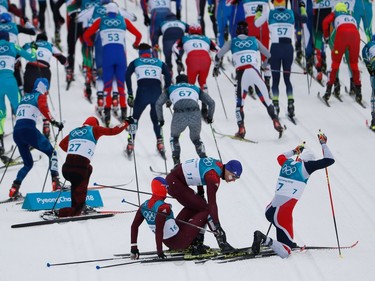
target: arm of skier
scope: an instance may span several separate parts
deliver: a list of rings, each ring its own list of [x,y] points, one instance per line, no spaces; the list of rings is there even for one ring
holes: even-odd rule
[[[304,165],[306,170],[310,175],[317,170],[326,168],[327,167],[331,165],[335,162],[334,158],[329,148],[328,148],[327,144],[322,144],[322,146],[324,158],[319,160],[304,162]]]
[[[101,126],[97,126],[93,127],[93,133],[96,140],[103,136],[111,136],[116,135],[120,133],[124,130],[129,126],[129,124],[126,120],[126,122],[120,124],[112,128],[103,127]]]
[[[30,54],[29,52],[28,52],[22,48],[18,45],[14,45],[16,50],[17,54],[21,56],[27,60],[32,62],[36,61],[37,57],[36,54],[36,52],[33,48]]]
[[[294,151],[292,150],[285,152],[277,157],[277,160],[280,166],[282,166],[288,159],[294,155]]]
[[[133,42],[133,47],[136,48],[137,48],[141,41],[142,37],[142,35],[138,29],[134,26],[130,20],[126,19],[125,20],[127,28],[128,31],[133,34],[136,38],[134,44]]]
[[[54,121],[54,119],[51,114],[48,107],[47,99],[47,95],[45,94],[40,94],[38,98],[38,107],[43,116],[49,121]]]
[[[163,204],[158,208],[158,212],[156,216],[156,222],[155,220],[156,226],[156,230],[155,237],[157,252],[159,254],[163,252],[162,245],[163,243],[164,227],[166,220],[167,216],[171,213],[171,209],[169,204]]]
[[[143,214],[142,216],[141,208],[139,208],[135,216],[131,226],[131,250],[134,251],[138,251],[137,243],[138,233],[139,226],[143,223],[144,219]]]
[[[226,42],[223,46],[218,52],[215,57],[215,61],[216,61],[216,57],[219,61],[229,50],[230,52],[231,46],[231,40],[230,40]]]
[[[54,46],[52,48],[52,53],[55,58],[61,63],[59,64],[65,65],[67,62],[67,57],[66,57],[61,53],[59,49]]]
[[[207,199],[209,211],[209,213],[211,216],[214,224],[220,223],[219,222],[218,209],[216,199],[216,193],[220,184],[220,178],[218,174],[213,170],[209,170],[204,176],[207,187],[206,186],[207,194]]]
[[[132,85],[132,81],[131,77],[135,70],[134,61],[132,61],[129,65],[126,71],[126,84],[128,92],[129,95],[133,95]]]
[[[86,42],[88,46],[93,46],[92,36],[94,35],[99,28],[100,27],[101,19],[99,18],[96,20],[95,20],[93,24],[84,32],[83,37],[84,41]]]
[[[261,54],[265,56],[267,61],[263,62],[266,63],[267,63],[269,58],[271,57],[271,54],[269,50],[257,39],[259,50]]]
[[[323,32],[324,38],[329,38],[330,34],[330,26],[334,19],[334,13],[330,13],[329,15],[325,17],[322,23]]]
[[[162,67],[162,73],[164,76],[164,90],[168,89],[171,84],[172,80],[172,77],[168,67],[166,64],[166,63],[163,62]]]

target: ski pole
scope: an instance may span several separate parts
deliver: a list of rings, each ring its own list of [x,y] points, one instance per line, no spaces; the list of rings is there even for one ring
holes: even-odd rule
[[[137,205],[133,203],[129,202],[124,199],[123,198],[122,203],[126,203],[133,206],[143,209],[147,209],[149,211],[154,213],[158,215],[161,215],[166,217],[169,216],[164,213],[161,213],[156,211],[150,210],[148,208]],[[175,218],[175,221],[177,221],[192,227],[194,227],[201,230],[206,231],[210,233],[215,233],[214,231],[208,230],[203,227],[201,227],[197,225],[191,223],[178,219]]]
[[[164,149],[164,155],[165,157],[163,157],[165,167],[165,171],[167,175],[168,173],[167,162],[166,158],[165,153],[165,147]],[[163,130],[161,126],[160,129],[161,136],[163,140],[163,146],[164,144],[164,139]]]
[[[65,180],[62,187],[61,187],[57,197],[55,201],[53,207],[52,205],[51,211],[54,211],[57,204],[58,200],[60,197],[66,182],[66,178]]]
[[[220,70],[231,83],[232,85],[236,87],[237,86],[236,83],[235,84],[232,80],[227,74],[224,70],[225,69],[220,68],[222,69]]]
[[[211,130],[214,140],[218,154],[221,162],[222,162],[222,158],[219,150],[216,138],[214,129],[213,128],[211,123],[209,124],[211,129]]]
[[[215,75],[214,79],[215,77],[215,80],[217,87],[221,102],[224,112],[226,118],[228,121],[228,118],[224,104],[221,92],[218,81],[217,82],[217,78]]]
[[[42,190],[42,194],[44,191],[48,175],[49,169],[50,171],[51,163],[51,159],[49,159],[49,164],[46,174],[43,185]],[[57,140],[61,130],[59,129],[57,134],[56,135],[54,140],[55,142],[53,149],[53,152],[51,153],[55,152],[56,147],[57,143]]]
[[[5,167],[5,169],[2,176],[0,180],[0,184],[1,184],[5,175],[5,173],[6,173],[11,161],[8,161]],[[17,144],[14,148],[10,157],[10,159],[12,159],[17,147]]]
[[[296,71],[279,70],[275,69],[271,69],[271,72],[287,73],[290,74],[297,74],[306,75],[307,73],[307,71],[300,72]]]
[[[137,194],[138,198],[138,204],[140,204],[140,194],[138,178],[137,168],[135,152],[135,150],[133,147],[133,154],[134,166],[136,182],[136,186],[137,190],[135,191],[139,194]],[[131,136],[132,142],[135,147],[135,142],[134,137],[135,129],[134,127],[134,132],[129,133],[131,134]]]
[[[116,186],[104,185],[96,183],[94,183],[94,187],[88,189],[99,189],[106,188],[118,190],[131,192],[135,193],[139,193],[147,195],[152,195],[152,193],[148,192],[138,191],[130,189],[122,188]],[[167,196],[167,198],[174,199],[173,197]],[[96,186],[98,187],[95,187]]]
[[[329,176],[328,172],[328,168],[326,166],[325,171],[326,177],[328,190],[329,194],[331,208],[334,225],[336,237],[338,248],[340,258],[341,257],[342,257],[341,253],[341,249],[339,239],[337,227],[336,220],[332,195],[330,184]],[[320,129],[319,131],[318,138],[321,133],[322,135],[322,133]],[[323,155],[324,157],[324,151],[322,148]]]

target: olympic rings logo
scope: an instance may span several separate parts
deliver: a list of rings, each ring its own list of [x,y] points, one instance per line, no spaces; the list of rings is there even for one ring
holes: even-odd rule
[[[294,165],[293,167],[286,165],[284,165],[282,169],[282,173],[283,173],[289,176],[290,175],[296,172],[297,169]]]
[[[98,7],[96,11],[98,13],[96,14],[103,15],[106,13],[106,8],[102,7]]]
[[[119,26],[121,23],[122,22],[118,19],[106,19],[105,21],[104,19],[104,24],[110,27],[117,26]]]
[[[246,41],[242,40],[244,41],[237,41],[235,42],[235,46],[242,49],[243,48],[248,48],[252,46],[253,44],[253,42],[251,41]]]
[[[144,63],[148,63],[153,64],[157,63],[158,60],[154,58],[141,58],[140,61]]]
[[[9,46],[7,45],[2,45],[4,46],[0,46],[0,53],[4,53],[8,51],[9,50]]]
[[[22,101],[27,102],[33,99],[34,99],[34,95],[32,94],[28,94],[30,95],[25,95],[22,99]]]
[[[12,29],[12,26],[8,25],[0,25],[0,30],[3,31],[8,31]]]
[[[78,129],[74,130],[71,134],[72,137],[81,137],[87,133],[87,129],[85,128],[83,129]]]
[[[145,217],[147,221],[151,221],[151,222],[155,221],[156,216],[155,212],[149,211],[143,211],[143,213],[142,213],[144,217]]]
[[[213,159],[211,158],[203,158],[202,160],[205,165],[208,166],[212,166],[213,162]]]
[[[286,21],[290,19],[291,17],[291,15],[287,13],[275,13],[274,15],[273,13],[273,17],[275,20],[282,21]]]

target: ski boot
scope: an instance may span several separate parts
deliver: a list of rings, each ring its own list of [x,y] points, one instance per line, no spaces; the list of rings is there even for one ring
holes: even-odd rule
[[[112,108],[113,112],[117,117],[118,115],[119,105],[118,98],[118,94],[119,96],[118,92],[113,92],[112,97]]]
[[[279,118],[275,118],[273,119],[272,119],[274,127],[274,129],[280,133],[281,134],[283,132],[283,128],[280,123],[278,119]]]
[[[58,219],[58,210],[53,210],[49,211],[46,211],[39,216],[44,220],[51,221],[49,220],[54,220]]]
[[[293,118],[295,115],[294,100],[295,99],[288,99],[288,106],[287,108],[289,117]]]
[[[164,160],[165,158],[166,160],[165,150],[164,143],[163,145],[163,140],[162,138],[158,138],[157,141],[157,149]]]
[[[87,99],[91,104],[91,98],[92,92],[90,84],[85,83],[85,87],[84,94],[85,98],[87,98]]]
[[[130,135],[129,135],[128,139],[128,143],[125,151],[128,157],[130,157],[132,154],[134,150],[134,144],[132,139]]]
[[[355,85],[353,81],[353,78],[350,78],[350,86],[349,95],[351,95],[351,96],[355,95]]]
[[[372,113],[372,119],[370,127],[371,130],[375,132],[375,113]]]
[[[273,100],[273,104],[275,113],[278,118],[280,110],[279,104],[279,101],[277,100]]]
[[[270,92],[270,88],[271,90],[270,85],[270,81],[271,77],[269,76],[265,76],[264,79],[268,92],[269,94]]]
[[[322,98],[326,101],[328,101],[331,95],[332,85],[327,84],[326,92],[325,93]]]
[[[334,84],[334,88],[333,93],[336,97],[340,97],[340,92],[341,88],[339,79],[336,78]]]
[[[66,70],[66,81],[67,85],[66,86],[66,90],[69,90],[70,85],[73,80],[74,82],[74,79],[73,70],[68,68]]]
[[[254,237],[252,245],[252,253],[256,255],[259,254],[260,250],[260,246],[266,242],[267,238],[268,237],[261,232],[257,230],[257,231],[254,232]]]
[[[97,94],[97,111],[100,116],[104,115],[103,114],[104,104],[104,93],[102,91],[98,91]]]
[[[208,109],[206,104],[202,103],[201,115],[203,120],[206,122],[207,122],[208,113]]]
[[[363,102],[362,101],[361,85],[355,85],[355,100],[359,103]]]
[[[121,107],[121,114],[120,118],[122,122],[124,122],[127,116],[127,107]]]
[[[61,184],[59,178],[59,176],[54,176],[52,179],[52,191],[60,191],[62,189]]]
[[[302,60],[303,56],[302,51],[300,48],[296,48],[296,59],[295,59],[298,64],[301,65],[302,65]]]
[[[10,190],[9,191],[9,197],[15,199],[20,198],[18,197],[22,197],[22,195],[19,191],[20,187],[21,184],[19,182],[15,181],[14,181],[12,185]]]
[[[238,125],[239,129],[237,133],[235,133],[235,137],[240,138],[244,138],[246,133],[246,130],[243,123]]]
[[[33,16],[32,21],[32,23],[36,30],[37,29],[39,28],[39,23],[38,18],[35,14],[35,16]]]

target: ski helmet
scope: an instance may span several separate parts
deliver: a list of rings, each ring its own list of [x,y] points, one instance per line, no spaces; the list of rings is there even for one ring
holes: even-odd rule
[[[166,197],[167,193],[167,189],[168,185],[166,180],[162,177],[156,177],[152,180],[151,184],[152,194],[158,196],[162,197]]]
[[[94,126],[99,126],[99,122],[97,118],[93,116],[90,117],[89,116],[83,124],[84,126],[86,125],[96,127]]]
[[[239,178],[241,176],[242,172],[242,164],[237,160],[231,160],[225,164],[225,169],[236,176],[236,178]]]
[[[179,83],[188,83],[188,76],[184,74],[178,74],[180,75],[176,76],[176,81],[177,85]]]
[[[246,21],[242,21],[238,22],[236,30],[236,34],[238,35],[242,34],[247,35],[248,33],[248,25]]]
[[[197,34],[201,35],[202,33],[202,29],[200,24],[193,24],[189,26],[189,28],[188,33],[191,34]]]
[[[39,78],[35,80],[34,85],[33,91],[36,91],[42,94],[48,92],[49,86],[49,84],[48,79],[44,78]]]

